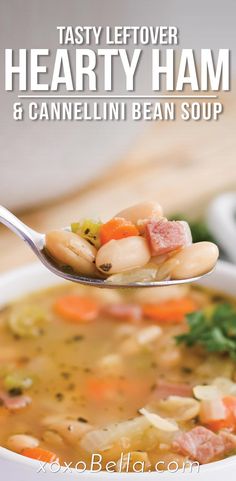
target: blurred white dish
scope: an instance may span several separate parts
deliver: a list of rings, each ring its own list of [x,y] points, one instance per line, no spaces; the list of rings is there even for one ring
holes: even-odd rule
[[[236,263],[236,192],[230,192],[217,196],[211,203],[208,209],[207,216],[207,221],[210,229],[213,235],[228,257],[232,262]]]
[[[40,203],[51,200],[82,188],[89,182],[95,179],[109,168],[120,158],[125,154],[133,140],[141,124],[128,122],[105,122],[81,123],[79,125],[75,122],[71,123],[36,122],[35,124],[26,121],[20,125],[16,123],[5,129],[5,134],[0,141],[1,151],[5,153],[5,161],[1,163],[0,194],[2,204],[9,209],[18,210],[24,208],[29,208]]]

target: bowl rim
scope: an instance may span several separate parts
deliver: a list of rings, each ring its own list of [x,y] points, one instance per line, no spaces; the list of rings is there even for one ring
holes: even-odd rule
[[[67,281],[65,281],[52,274],[43,266],[36,262],[14,269],[0,275],[0,291],[2,286],[8,286],[12,288],[12,284],[18,280],[23,276],[36,277],[36,285],[38,277],[41,275],[44,280],[43,286],[46,278],[45,288],[48,287],[59,284],[63,284]],[[148,474],[151,478],[160,474],[158,471],[149,472],[133,473],[132,472],[126,473],[99,471],[97,472],[89,470],[85,470],[83,473],[79,473],[75,468],[71,468],[71,479],[75,479],[74,475],[78,476],[78,474],[86,476],[86,479],[90,479],[90,476],[102,476],[102,478],[114,477],[122,476],[123,480],[127,476],[130,478],[139,474],[139,476],[144,476]],[[23,465],[29,469],[39,467],[39,461],[25,457],[6,448],[0,446],[0,461],[2,460],[14,462],[18,465]],[[200,465],[199,474],[213,472],[231,466],[235,468],[236,464],[236,455],[224,459],[203,465]],[[236,280],[236,265],[234,265],[224,261],[219,261],[216,269],[213,275],[212,275],[214,279],[220,276],[224,278],[228,277],[232,277]],[[169,479],[169,474],[176,476],[180,476],[189,474],[188,470],[185,472],[177,471],[171,473],[167,471],[162,472],[162,479],[165,480]],[[31,287],[25,291],[26,294],[34,291],[43,288],[39,281],[39,287]],[[211,286],[211,279],[207,278],[207,286]],[[45,465],[45,470],[50,466],[47,462]],[[227,288],[226,290],[223,285],[222,290],[227,293]],[[21,296],[22,295],[14,297],[14,295],[10,297],[13,299]],[[199,284],[205,285],[205,281]],[[2,297],[0,301],[4,299],[4,293]],[[190,474],[195,474],[194,471]]]

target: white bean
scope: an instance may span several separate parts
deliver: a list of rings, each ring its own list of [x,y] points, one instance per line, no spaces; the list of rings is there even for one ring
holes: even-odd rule
[[[161,336],[163,331],[162,330],[159,326],[154,325],[150,325],[147,327],[145,327],[141,329],[137,332],[136,337],[137,342],[141,345],[147,345],[155,341]]]
[[[168,279],[170,279],[173,271],[176,267],[180,265],[180,262],[176,256],[173,256],[160,265],[157,276],[157,280],[160,281]]]
[[[145,265],[149,262],[151,256],[146,239],[138,236],[133,236],[118,240],[112,240],[102,246],[97,253],[96,262],[96,266],[100,271],[108,275],[121,272],[138,267],[141,267]]]
[[[38,439],[28,435],[22,434],[17,434],[9,437],[7,441],[7,447],[11,450],[20,453],[23,449],[28,448],[34,448],[38,446],[39,445],[39,441]]]
[[[43,441],[49,444],[60,447],[63,443],[63,440],[61,436],[56,432],[52,430],[46,430],[43,434]]]
[[[182,249],[181,251],[174,255],[172,259],[179,261],[177,265],[175,265],[171,273],[171,279],[186,279],[197,276],[201,275],[210,271],[215,265],[217,261],[219,255],[219,251],[217,246],[213,243],[204,241],[204,242],[195,243]]]
[[[162,208],[159,203],[151,201],[147,201],[135,205],[123,210],[118,213],[115,217],[120,217],[130,221],[134,223],[135,224],[140,220],[156,217],[158,218],[163,216],[163,212]]]
[[[59,231],[52,231],[46,234],[46,248],[52,256],[54,258],[61,264],[70,266],[77,272],[86,275],[96,275],[97,271],[95,266],[96,248],[89,243],[89,242],[78,235],[68,231],[57,230]]]
[[[114,375],[122,374],[122,371],[124,371],[124,361],[123,357],[119,354],[115,353],[111,353],[104,356],[98,361],[97,365],[100,372],[104,375],[104,373]]]
[[[89,423],[71,419],[69,419],[59,415],[46,417],[43,421],[43,424],[48,426],[48,430],[52,430],[56,432],[63,440],[69,443],[74,443],[78,442],[85,433],[86,433],[93,428]]]
[[[123,299],[121,293],[118,291],[114,289],[105,289],[93,288],[89,285],[87,293],[90,297],[91,294],[95,299],[97,299],[101,305],[105,305],[106,306],[110,304],[117,304],[121,303]]]
[[[185,284],[186,285],[176,285],[165,287],[154,287],[146,289],[138,288],[129,292],[130,300],[142,303],[151,303],[164,302],[171,299],[176,299],[187,296],[189,293],[189,285]]]

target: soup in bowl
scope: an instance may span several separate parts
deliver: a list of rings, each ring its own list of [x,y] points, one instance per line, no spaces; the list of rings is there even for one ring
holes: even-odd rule
[[[56,470],[69,465],[72,472],[90,470],[101,471],[101,476],[114,474],[153,472],[182,470],[191,467],[212,472],[233,463],[236,450],[236,365],[234,352],[236,316],[236,303],[233,297],[236,274],[234,268],[221,263],[215,273],[201,286],[180,286],[142,290],[102,290],[64,283],[55,286],[56,278],[39,266],[34,266],[2,276],[0,326],[1,337],[0,364],[0,447],[2,470],[6,474],[12,473],[11,480],[17,479],[18,469],[25,470],[25,479],[32,479],[36,471],[35,463],[43,469],[47,462]]]

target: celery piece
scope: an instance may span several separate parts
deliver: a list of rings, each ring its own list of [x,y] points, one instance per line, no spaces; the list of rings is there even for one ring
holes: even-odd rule
[[[29,377],[19,373],[11,373],[6,376],[4,380],[4,387],[9,391],[16,388],[19,388],[23,390],[29,389],[32,385],[33,384],[33,380]]]
[[[100,241],[99,236],[100,228],[102,224],[100,221],[98,221],[90,219],[85,219],[80,222],[76,222],[71,224],[71,228],[72,232],[77,234],[79,235],[88,241],[97,248],[101,247],[100,246]]]
[[[42,334],[43,330],[43,326],[45,322],[46,318],[45,313],[42,309],[35,305],[30,305],[26,306],[24,305],[22,306],[17,306],[10,314],[8,320],[8,325],[12,333],[20,337],[30,338],[37,337]]]
[[[76,223],[71,223],[71,231],[74,233],[78,233],[79,227],[80,229],[80,223],[78,222],[74,222]]]

